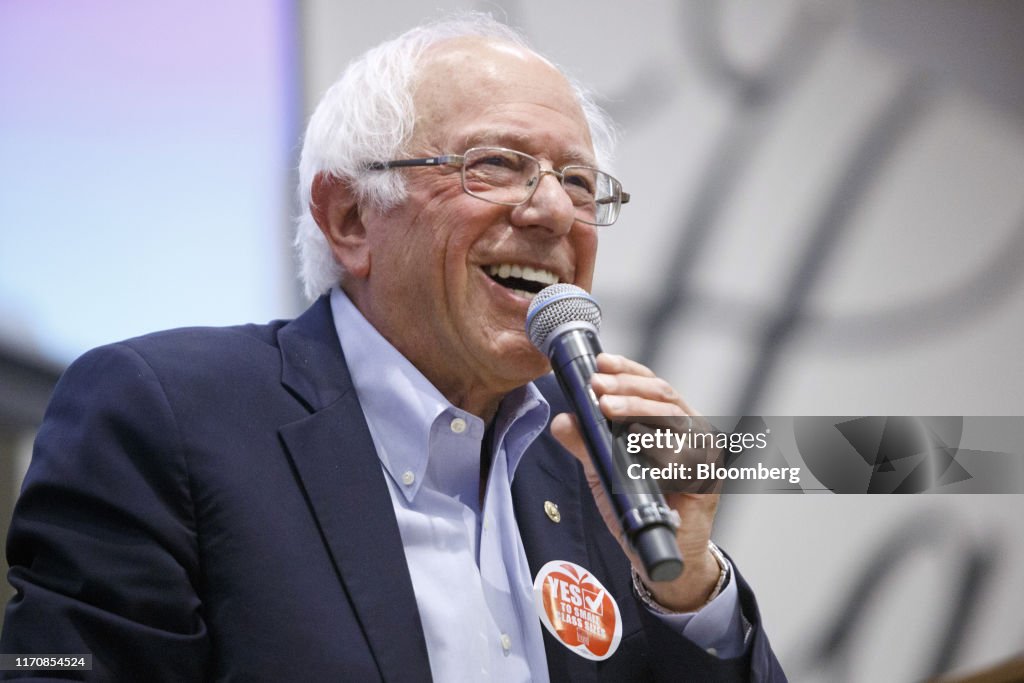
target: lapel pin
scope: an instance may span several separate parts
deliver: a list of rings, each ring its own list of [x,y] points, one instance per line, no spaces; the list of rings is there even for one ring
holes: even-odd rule
[[[555,523],[559,523],[561,519],[560,511],[557,505],[550,501],[545,501],[544,506],[544,510],[550,520]]]

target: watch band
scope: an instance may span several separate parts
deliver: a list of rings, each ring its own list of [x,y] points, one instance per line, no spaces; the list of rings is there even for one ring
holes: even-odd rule
[[[658,614],[665,615],[682,614],[666,608],[657,603],[650,591],[644,583],[635,568],[631,568],[634,590],[637,596],[649,609]],[[720,572],[718,580],[714,588],[698,611],[709,604],[719,595],[726,584],[729,577],[729,565],[721,551],[713,542],[709,540],[708,548],[720,567]]]

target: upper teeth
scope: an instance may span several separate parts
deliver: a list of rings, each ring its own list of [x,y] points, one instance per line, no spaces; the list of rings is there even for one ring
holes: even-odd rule
[[[487,271],[489,275],[505,278],[513,277],[540,283],[544,285],[549,285],[558,283],[559,279],[556,275],[548,271],[527,266],[522,266],[515,264],[496,264],[487,266]]]

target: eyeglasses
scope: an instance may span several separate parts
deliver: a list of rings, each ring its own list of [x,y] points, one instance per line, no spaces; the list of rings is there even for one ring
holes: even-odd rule
[[[470,149],[461,155],[451,154],[433,157],[375,162],[366,165],[367,171],[420,166],[451,166],[460,168],[462,187],[467,194],[494,204],[516,206],[527,202],[533,196],[543,175],[548,174],[556,176],[573,203],[577,220],[591,225],[606,226],[613,224],[617,220],[622,204],[629,203],[630,195],[622,190],[621,183],[614,177],[597,169],[580,165],[569,165],[557,170],[543,169],[539,160],[522,152],[498,147],[480,147]]]

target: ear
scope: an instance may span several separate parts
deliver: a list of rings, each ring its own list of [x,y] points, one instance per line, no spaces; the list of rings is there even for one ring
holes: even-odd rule
[[[345,270],[348,275],[358,278],[366,278],[370,271],[370,256],[366,230],[361,219],[355,195],[348,180],[337,178],[330,174],[320,173],[314,179],[311,190],[311,213],[330,246],[334,258]]]

